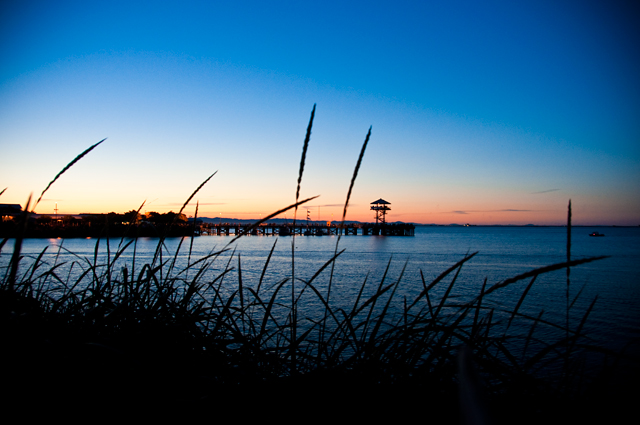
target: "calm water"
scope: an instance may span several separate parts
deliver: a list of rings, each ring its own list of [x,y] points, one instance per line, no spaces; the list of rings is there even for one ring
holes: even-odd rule
[[[388,265],[387,282],[398,280],[406,264],[396,296],[396,307],[400,308],[405,297],[410,302],[422,289],[420,270],[428,283],[467,254],[478,251],[477,255],[463,266],[452,294],[456,298],[466,300],[478,294],[485,278],[489,285],[538,267],[563,262],[566,258],[566,229],[551,227],[417,227],[415,237],[345,236],[340,239],[340,249],[347,249],[336,261],[331,300],[335,306],[351,307],[363,282],[367,279],[365,294],[371,294],[379,284]],[[571,299],[583,288],[572,310],[572,323],[577,324],[594,298],[598,297],[594,310],[589,317],[587,330],[590,336],[612,348],[620,348],[628,339],[640,337],[640,228],[574,228],[572,236],[572,259],[608,254],[612,257],[571,268]],[[270,250],[276,244],[272,258],[266,272],[263,287],[267,291],[284,278],[291,277],[292,237],[247,236],[227,247],[233,236],[203,236],[193,240],[191,262],[215,250],[231,248],[213,262],[205,278],[212,279],[229,265],[237,270],[239,257],[244,285],[255,288]],[[48,264],[67,262],[59,271],[60,276],[77,276],[82,269],[77,265],[93,260],[96,239],[42,240],[24,240],[23,251],[25,257],[23,270],[48,245],[44,258]],[[544,319],[564,324],[566,300],[566,271],[562,270],[539,276],[521,308],[521,312],[534,316],[544,310]],[[337,236],[310,237],[297,236],[295,240],[295,277],[307,280],[333,256]],[[487,304],[499,309],[513,307],[530,280],[526,279],[492,294]],[[136,270],[153,257],[158,240],[153,238],[141,238],[136,243]],[[309,291],[302,308],[310,315],[321,310],[320,304]],[[177,263],[177,271],[186,266],[190,240],[185,238]],[[329,277],[330,266],[314,282],[319,291],[325,295]],[[180,238],[167,239],[164,259],[174,257]],[[237,288],[237,275],[235,271],[226,276],[223,286],[229,293]],[[6,267],[12,248],[11,240],[0,253],[0,266]],[[432,290],[433,295],[442,294],[451,280],[451,275]],[[123,261],[131,263],[132,245],[123,257]],[[596,229],[607,236],[598,238],[587,235]],[[106,242],[100,241],[99,254],[106,255]],[[110,250],[114,250],[120,240],[110,240]],[[290,286],[285,286],[283,293],[290,293]]]

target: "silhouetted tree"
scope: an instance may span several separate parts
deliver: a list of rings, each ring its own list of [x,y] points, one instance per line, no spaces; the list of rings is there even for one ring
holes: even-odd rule
[[[131,210],[123,214],[124,221],[130,223],[135,223],[139,221],[141,217],[141,215],[135,210]]]
[[[36,223],[39,225],[46,225],[51,223],[52,221],[52,217],[48,215],[43,215],[36,219]]]

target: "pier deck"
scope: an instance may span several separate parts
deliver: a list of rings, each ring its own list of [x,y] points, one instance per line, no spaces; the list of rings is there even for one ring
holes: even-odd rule
[[[414,236],[415,226],[412,224],[370,224],[346,225],[342,227],[338,225],[317,225],[298,224],[294,225],[270,224],[265,224],[258,226],[250,231],[252,224],[234,224],[224,223],[218,224],[208,223],[204,223],[196,228],[196,235],[237,235],[246,231],[252,235],[273,236],[278,235],[283,236],[287,236],[292,234],[304,236],[345,235],[366,235],[393,236]]]

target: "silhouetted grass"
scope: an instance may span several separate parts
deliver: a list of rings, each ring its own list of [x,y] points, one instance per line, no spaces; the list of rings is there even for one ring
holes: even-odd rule
[[[136,258],[137,239],[122,240],[112,253],[107,237],[107,261],[101,264],[98,239],[92,259],[79,257],[69,266],[81,273],[59,276],[63,263],[43,264],[44,250],[30,265],[21,260],[21,235],[16,238],[12,257],[0,284],[0,305],[6,370],[11,370],[7,382],[17,403],[35,399],[62,403],[83,403],[142,408],[146,405],[217,409],[230,405],[287,402],[282,414],[298,412],[299,405],[320,403],[321,409],[356,406],[361,396],[386,412],[395,407],[407,412],[429,409],[430,417],[475,423],[493,420],[522,422],[559,419],[557,409],[573,409],[589,394],[602,401],[606,394],[597,387],[608,377],[582,371],[578,367],[584,353],[597,353],[619,360],[621,354],[593,344],[582,331],[595,302],[595,298],[575,328],[545,320],[542,313],[534,318],[521,313],[519,309],[537,279],[550,272],[605,258],[593,257],[568,261],[536,269],[488,286],[486,278],[478,295],[467,300],[450,298],[464,264],[477,254],[469,254],[428,282],[420,269],[423,289],[412,301],[395,299],[407,265],[394,280],[389,275],[391,260],[377,284],[364,275],[357,296],[348,310],[332,305],[329,286],[325,295],[314,285],[316,280],[329,265],[332,270],[343,251],[338,251],[308,280],[296,278],[294,272],[267,289],[263,283],[276,244],[271,248],[257,282],[245,282],[240,255],[234,251],[212,278],[211,270],[230,249],[230,244],[251,231],[251,227],[222,248],[192,261],[192,240],[189,248],[186,267],[175,269],[182,241],[171,258],[164,258],[164,238],[160,238],[153,260],[140,265]],[[502,311],[485,303],[487,295],[529,279],[513,309]],[[258,222],[254,226],[315,198],[299,201],[300,184],[315,109],[314,105],[303,150],[295,202]],[[302,292],[313,295],[325,310],[322,318],[308,317],[301,302]],[[344,221],[354,183],[371,133],[369,129],[350,183],[342,217]],[[548,341],[535,337],[541,327],[558,329],[558,340]],[[524,335],[510,334],[514,321],[530,330]],[[381,418],[374,408],[366,407],[358,417]],[[132,246],[132,260],[123,267],[121,257]],[[91,149],[94,145],[65,167],[46,188]],[[211,178],[212,174],[189,197],[182,209]],[[496,313],[506,313],[507,325],[496,319]],[[434,297],[435,288],[446,285],[442,296]],[[391,306],[402,304],[400,314],[391,313]],[[280,294],[290,285],[291,299]],[[364,297],[370,285],[375,285],[373,295]],[[238,282],[227,282],[233,270]],[[36,386],[47,396],[34,396]],[[530,409],[522,416],[516,416],[520,409]]]

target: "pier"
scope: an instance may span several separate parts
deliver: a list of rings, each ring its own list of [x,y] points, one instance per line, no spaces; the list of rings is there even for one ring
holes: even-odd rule
[[[412,224],[400,223],[386,224],[386,213],[391,210],[389,202],[381,198],[372,202],[370,208],[375,214],[376,223],[363,223],[339,225],[328,221],[324,224],[310,222],[309,212],[307,209],[307,221],[294,224],[286,224],[264,223],[258,226],[254,224],[204,223],[197,227],[195,233],[197,235],[237,235],[242,234],[266,236],[287,236],[291,235],[310,236],[346,235],[399,236],[414,236],[416,227]]]
[[[293,234],[303,236],[356,235],[399,236],[414,236],[415,228],[413,224],[386,224],[365,223],[356,225],[352,224],[342,226],[338,225],[323,225],[315,224],[307,225],[306,223],[285,225],[279,224],[263,224],[252,228],[253,224],[235,224],[223,223],[219,224],[207,223],[203,223],[196,228],[196,235],[209,236],[224,235],[224,236],[237,235],[247,232],[248,235],[265,236],[288,236]]]

